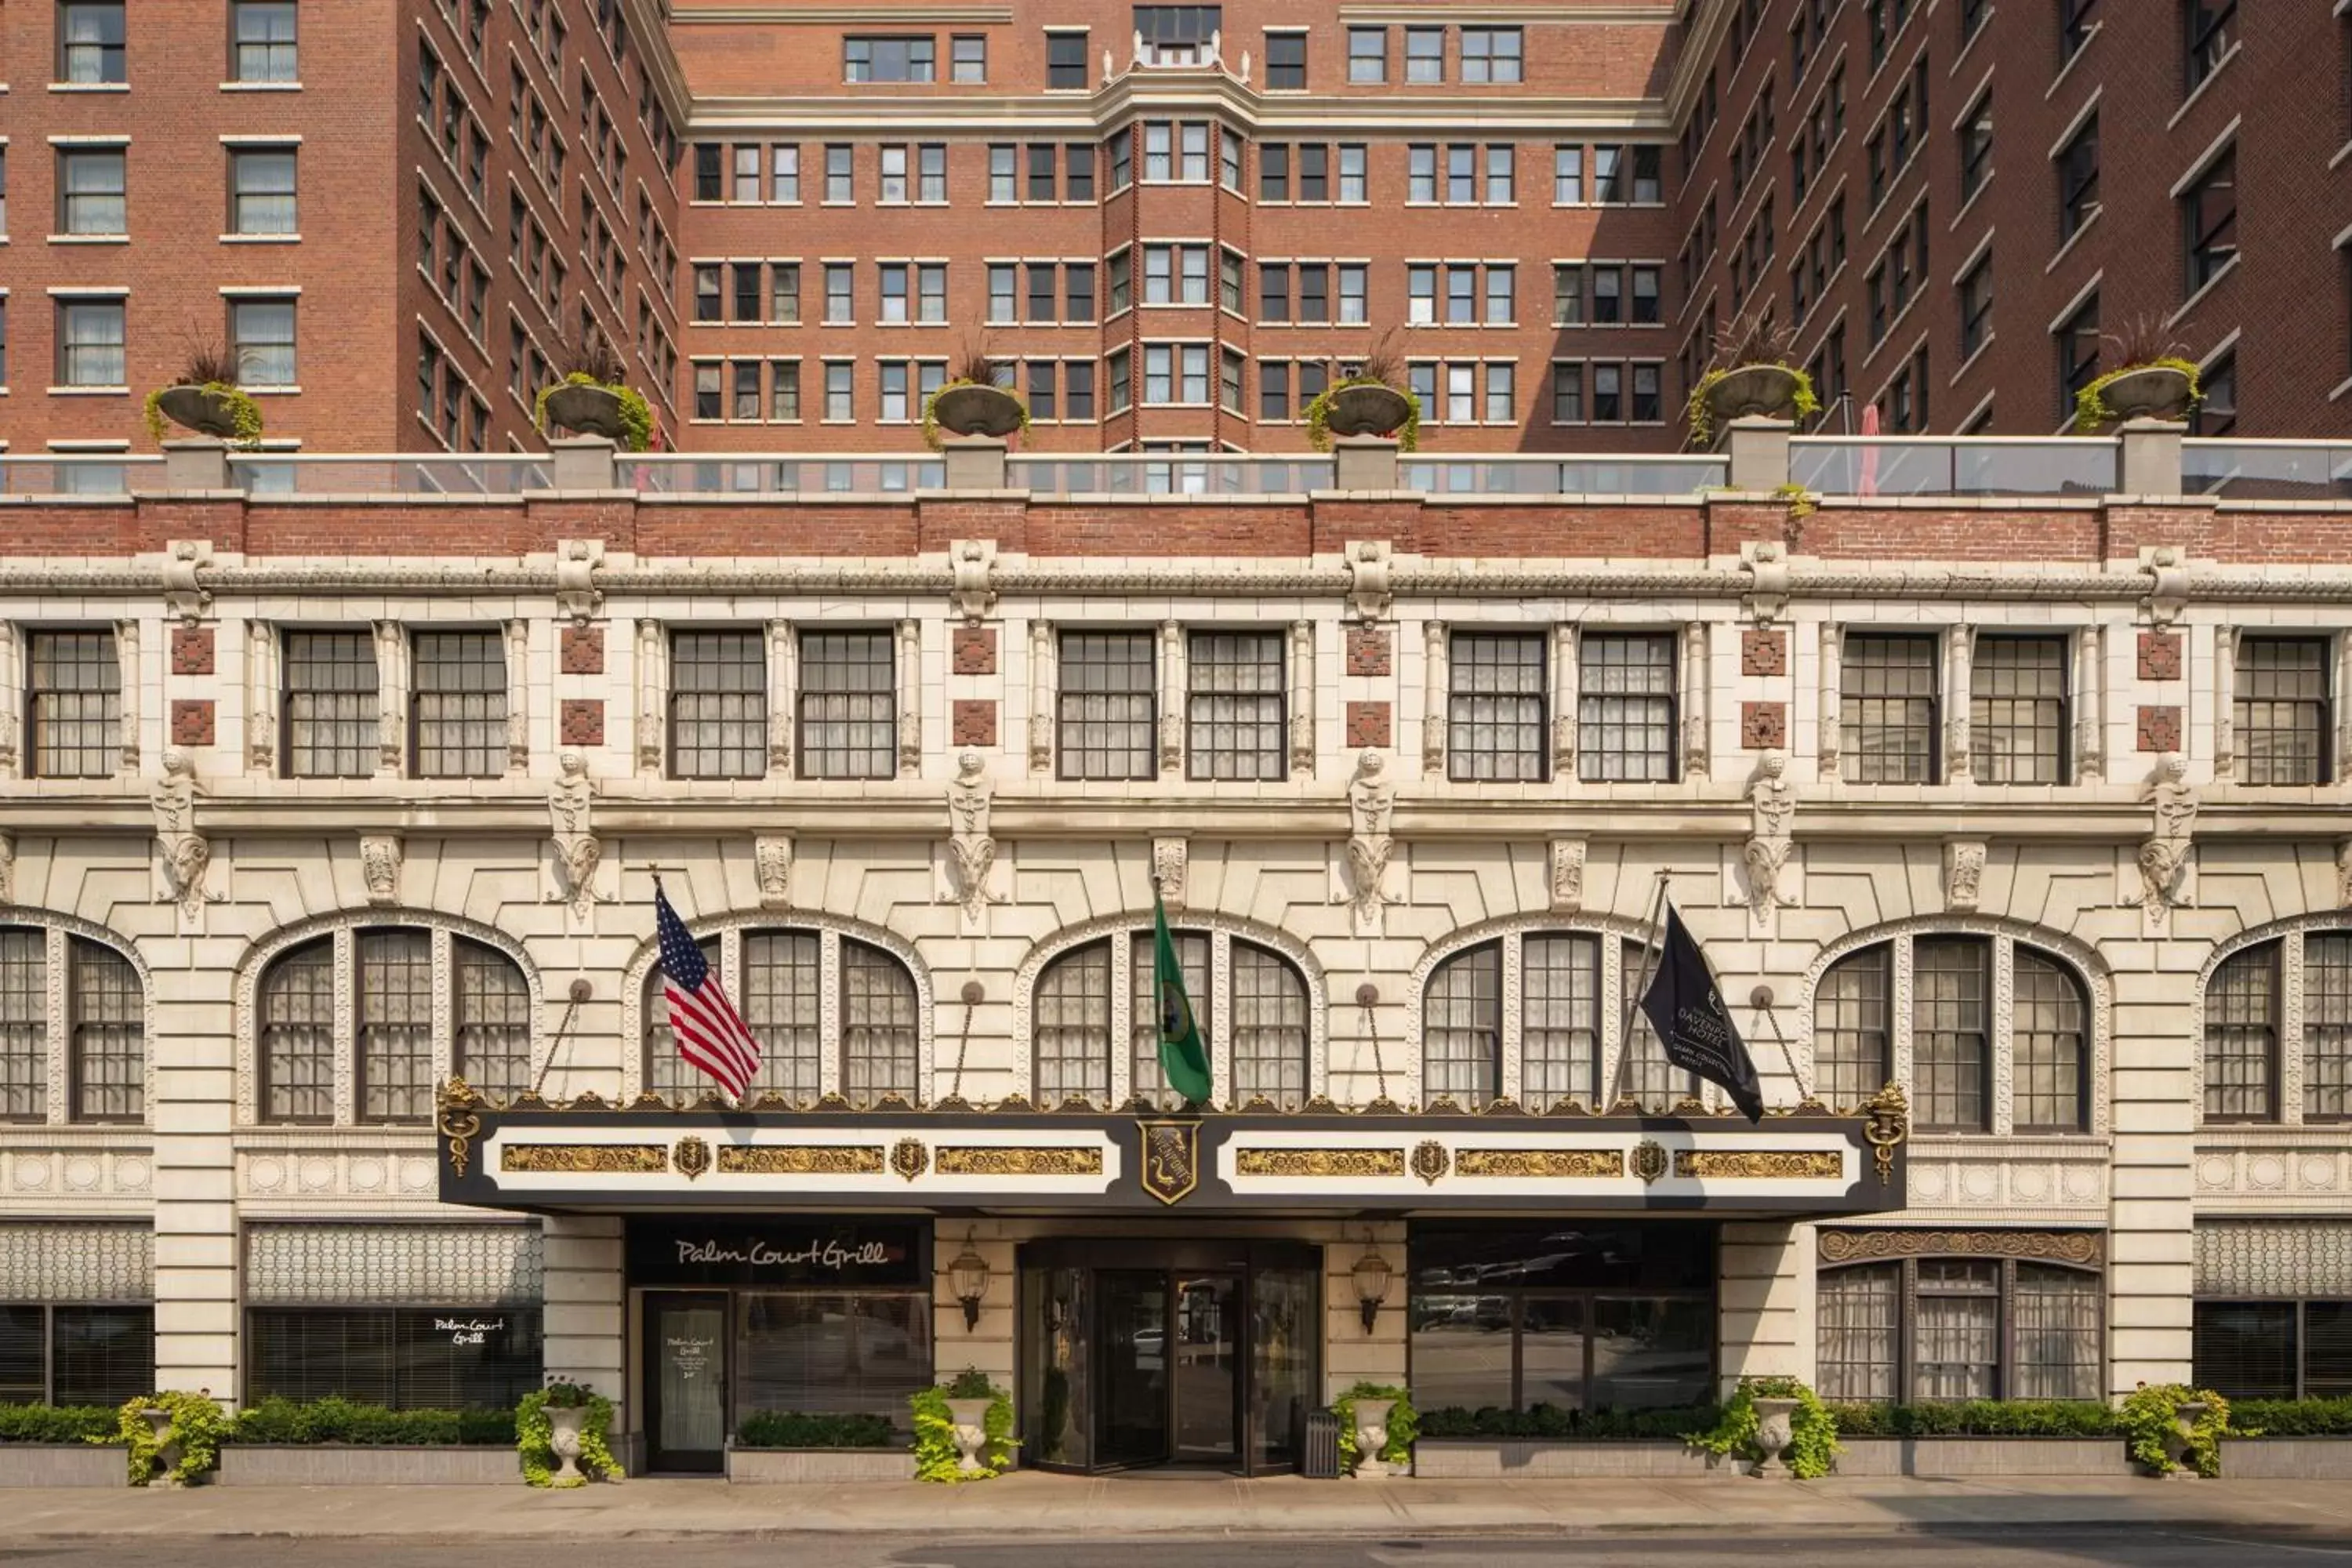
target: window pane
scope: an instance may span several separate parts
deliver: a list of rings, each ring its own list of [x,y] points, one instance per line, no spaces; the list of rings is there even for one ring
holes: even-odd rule
[[[2238,746],[2236,776],[2240,782],[2259,784],[2311,784],[2324,782],[2328,685],[2326,668],[2328,644],[2324,638],[2243,637],[2239,644],[2233,708]]]
[[[2304,1039],[2305,1100],[2305,1115],[2314,1121],[2352,1116],[2352,934],[2315,932],[2305,937],[2303,959]]]
[[[1449,772],[1454,780],[1485,781],[1538,780],[1544,776],[1546,700],[1545,638],[1537,635],[1459,634],[1453,637],[1449,707]]]
[[[1303,978],[1288,961],[1255,944],[1235,940],[1231,950],[1231,1055],[1234,1081],[1228,1094],[1234,1102],[1245,1105],[1261,1096],[1283,1110],[1296,1109],[1307,1095],[1309,1033],[1307,988]]]
[[[2079,1131],[2084,1124],[2085,1010],[2080,987],[2067,970],[2044,955],[2019,947],[2014,959],[2015,1124],[2020,1131]]]
[[[1626,1044],[1627,1060],[1622,1081],[1622,1094],[1645,1109],[1663,1110],[1684,1098],[1697,1096],[1700,1085],[1696,1075],[1669,1062],[1664,1048],[1646,1014],[1636,1005],[1630,1009],[1630,1036]],[[1655,955],[1646,954],[1641,944],[1627,942],[1621,952],[1621,1010],[1628,999],[1637,997],[1643,984],[1643,966],[1648,957],[1654,976]]]
[[[1890,949],[1882,945],[1848,956],[1825,972],[1817,988],[1814,1007],[1814,1091],[1834,1109],[1860,1107],[1885,1086],[1892,1074],[1888,1041]]]
[[[139,978],[129,961],[110,948],[76,938],[68,942],[70,990],[68,997],[71,1047],[72,1117],[74,1121],[135,1121],[144,1116],[144,1010]]]
[[[1990,637],[1978,639],[1972,666],[1970,732],[1976,777],[1984,783],[2054,784],[2065,782],[2065,646],[2063,638]]]
[[[1890,1401],[1897,1397],[1896,1331],[1899,1317],[1901,1265],[1890,1263],[1822,1271],[1817,1280],[1817,1390],[1825,1400]]]
[[[41,1121],[47,1110],[47,933],[40,930],[0,930],[0,1121]]]
[[[1522,946],[1521,1102],[1531,1110],[1548,1109],[1565,1098],[1593,1103],[1601,1092],[1597,1084],[1600,943],[1591,936],[1527,936]]]
[[[1987,1055],[1989,944],[1974,939],[1920,939],[1914,947],[1912,1023],[1916,1106],[1924,1128],[1974,1131],[1986,1129],[1985,1070]]]
[[[35,632],[29,635],[29,699],[33,773],[39,777],[104,777],[113,773],[121,763],[120,729],[121,666],[114,634],[106,630],[70,632]]]
[[[331,1121],[333,1116],[334,1039],[334,967],[331,938],[309,944],[276,960],[263,979],[260,994],[261,1115],[264,1121]]]
[[[1841,721],[1844,778],[1856,783],[1933,783],[1937,719],[1937,641],[1932,637],[1853,634],[1846,637]]]
[[[2101,1395],[2100,1356],[2105,1302],[2102,1276],[2087,1272],[2021,1262],[2017,1268],[2014,1300],[2015,1368],[2008,1395],[2024,1399],[2096,1399]]]
[[[741,1325],[735,1402],[737,1418],[759,1411],[864,1414],[887,1416],[904,1428],[909,1395],[932,1383],[931,1304],[924,1296],[903,1293],[853,1294],[795,1292],[744,1295],[740,1300]]]
[[[277,1395],[302,1402],[335,1396],[399,1409],[507,1409],[541,1383],[543,1363],[541,1309],[534,1306],[472,1306],[448,1303],[429,1307],[253,1308],[247,1314],[248,1355],[246,1395],[248,1403]],[[456,1311],[484,1325],[480,1342],[463,1342],[439,1324]]]
[[[1922,1401],[1993,1398],[1998,1393],[1999,1345],[1999,1263],[1930,1259],[1919,1263],[1919,1292],[1913,1328],[1914,1397]]]
[[[1110,1096],[1110,948],[1108,942],[1097,942],[1056,958],[1039,977],[1034,996],[1033,1099],[1040,1105],[1055,1106],[1076,1095],[1102,1106]]]
[[[1156,661],[1151,633],[1071,633],[1062,637],[1059,698],[1060,776],[1068,779],[1135,779],[1155,777],[1157,767],[1154,729]]]
[[[360,1120],[366,1122],[426,1121],[434,1092],[431,937],[417,930],[363,932],[357,937]]]
[[[1197,780],[1277,780],[1286,776],[1284,657],[1281,636],[1231,633],[1195,633],[1190,639],[1189,679],[1190,776]]]
[[[418,634],[415,643],[415,749],[416,774],[425,778],[492,777],[505,773],[508,763],[508,680],[502,636],[495,631]]]
[[[2311,1301],[2305,1304],[2304,1398],[2339,1398],[2352,1393],[2352,1302],[2339,1301]]]
[[[2208,984],[2205,1015],[2203,1111],[2208,1119],[2270,1119],[2275,1114],[2273,1086],[2275,1057],[2278,943],[2272,942],[2237,953],[2218,967]]]
[[[1131,939],[1130,1063],[1133,1092],[1164,1107],[1179,1103],[1160,1063],[1156,947],[1154,936],[1140,932]],[[1184,977],[1187,999],[1193,1008],[1205,1045],[1212,1037],[1210,940],[1202,933],[1171,932]],[[1231,1085],[1226,1086],[1227,1097],[1240,1101]]]
[[[912,1103],[919,1100],[917,994],[912,976],[897,958],[865,943],[845,940],[842,948],[843,1090],[853,1104],[868,1105],[885,1095],[896,1095]]]
[[[1489,943],[1448,960],[1431,975],[1423,999],[1423,1102],[1445,1096],[1469,1110],[1483,1107],[1500,1091],[1500,946]]]
[[[118,1405],[154,1390],[154,1337],[152,1308],[141,1306],[58,1306],[52,1312],[54,1403],[59,1405]]]
[[[2296,1397],[2297,1344],[2295,1302],[2209,1300],[2196,1302],[2193,1310],[2193,1375],[2196,1387],[2210,1388],[2230,1399]]]
[[[745,936],[742,942],[741,1016],[761,1048],[760,1068],[751,1086],[753,1093],[775,1091],[795,1101],[814,1101],[821,1095],[820,939],[812,932],[762,932]]]
[[[1510,1409],[1514,1406],[1512,1302],[1510,1297],[1414,1293],[1410,1300],[1410,1383],[1414,1401],[1421,1409]]]
[[[677,632],[673,644],[671,721],[674,777],[709,779],[763,777],[767,770],[766,672],[762,635],[748,631]]]
[[[1592,635],[1581,639],[1579,709],[1579,773],[1584,781],[1671,781],[1675,775],[1675,639],[1669,635]]]
[[[1617,1300],[1602,1298],[1591,1301],[1593,1317],[1591,1408],[1625,1409],[1688,1405],[1701,1401],[1709,1390],[1715,1324],[1711,1302],[1702,1299],[1678,1298]]]
[[[452,944],[457,984],[454,1068],[476,1089],[504,1102],[530,1086],[530,1024],[528,985],[520,969],[509,958],[492,949],[467,940]]]
[[[1521,1303],[1519,1408],[1528,1409],[1541,1405],[1562,1411],[1587,1409],[1584,1367],[1586,1342],[1586,1302],[1582,1298],[1528,1298]]]
[[[887,630],[803,634],[801,639],[800,741],[803,776],[812,778],[888,778],[897,773],[896,679],[894,638]]]
[[[378,727],[378,676],[372,636],[363,632],[289,632],[285,639],[287,772],[294,777],[367,777],[376,772],[381,739]]]
[[[46,1308],[37,1304],[0,1305],[0,1400],[9,1404],[37,1405],[47,1403],[47,1326]]]

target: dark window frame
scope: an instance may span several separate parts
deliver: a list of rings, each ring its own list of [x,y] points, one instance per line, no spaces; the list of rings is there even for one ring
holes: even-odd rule
[[[1957,1402],[1918,1393],[1917,1313],[1920,1297],[1939,1294],[1933,1286],[1921,1289],[1920,1264],[1947,1262],[1993,1263],[1999,1273],[1992,1297],[1997,1302],[1997,1361],[1994,1364],[1992,1399],[2011,1399],[2019,1380],[2018,1274],[2021,1267],[2044,1268],[2098,1279],[2104,1297],[2108,1273],[2106,1266],[2085,1267],[2056,1259],[2005,1258],[1993,1260],[1969,1254],[1925,1253],[1900,1258],[1874,1258],[1822,1267],[1817,1270],[1816,1280],[1844,1270],[1893,1268],[1898,1270],[1894,1342],[1894,1384],[1892,1400],[1861,1399],[1841,1390],[1839,1397],[1857,1403],[1937,1404]],[[2084,1404],[2103,1398],[2106,1370],[2112,1362],[2113,1328],[2104,1309],[2098,1316],[2099,1347],[2095,1381],[2102,1390],[2081,1397]],[[1822,1329],[1817,1311],[1814,1330],[1817,1339]]]

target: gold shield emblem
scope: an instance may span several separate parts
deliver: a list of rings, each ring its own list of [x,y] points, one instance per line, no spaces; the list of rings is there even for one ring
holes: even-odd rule
[[[1198,1184],[1198,1122],[1147,1120],[1139,1123],[1142,1144],[1142,1167],[1139,1177],[1145,1191],[1166,1205],[1175,1204],[1192,1192]]]
[[[705,1173],[710,1167],[710,1152],[707,1143],[700,1138],[690,1135],[678,1140],[672,1155],[674,1168],[691,1181]]]
[[[1667,1173],[1667,1158],[1665,1150],[1654,1141],[1644,1140],[1633,1149],[1630,1163],[1633,1172],[1646,1184],[1654,1183]]]

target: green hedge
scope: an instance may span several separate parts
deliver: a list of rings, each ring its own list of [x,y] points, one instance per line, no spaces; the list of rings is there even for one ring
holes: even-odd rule
[[[77,1444],[116,1441],[120,1413],[111,1407],[53,1406],[36,1405],[0,1405],[0,1443]]]
[[[1684,1432],[1712,1426],[1721,1415],[1719,1406],[1706,1405],[1584,1412],[1538,1404],[1520,1412],[1488,1406],[1474,1411],[1458,1406],[1421,1412],[1419,1436],[1424,1438],[1462,1437],[1497,1437],[1596,1441],[1655,1439],[1678,1441]]]
[[[738,1444],[741,1447],[769,1449],[870,1448],[906,1447],[908,1441],[895,1429],[890,1418],[874,1415],[757,1411],[744,1416],[738,1429]]]
[[[227,1440],[230,1444],[311,1446],[331,1444],[396,1447],[461,1446],[512,1446],[517,1439],[514,1412],[487,1409],[393,1409],[331,1397],[307,1403],[272,1396],[243,1410],[234,1418]]]
[[[1842,1436],[1945,1436],[2120,1437],[2125,1430],[2117,1411],[2097,1401],[2020,1400],[2012,1401],[1978,1400],[1905,1405],[1839,1404],[1831,1406]]]
[[[2300,1400],[2247,1399],[2231,1402],[2230,1422],[2234,1434],[2284,1437],[2352,1436],[2352,1398],[2317,1398]]]

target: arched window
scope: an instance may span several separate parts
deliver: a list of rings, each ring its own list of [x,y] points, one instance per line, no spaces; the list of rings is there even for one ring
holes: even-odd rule
[[[1622,992],[1620,1007],[1630,1002],[1635,1003],[1625,1015],[1630,1017],[1631,1043],[1624,1077],[1623,1094],[1643,1107],[1660,1109],[1698,1094],[1699,1081],[1695,1074],[1675,1066],[1666,1058],[1664,1048],[1648,1017],[1637,1005],[1644,960],[1641,945],[1625,942],[1620,969]],[[1648,960],[1653,976],[1658,959],[1654,955]]]
[[[2334,1121],[2352,1119],[2352,931],[2294,931],[2231,953],[2210,975],[2204,994],[2203,1114],[2207,1121]]]
[[[1528,936],[1523,946],[1522,1099],[1529,1105],[1547,1107],[1561,1099],[1596,1100],[1601,1092],[1597,1079],[1600,1053],[1601,943],[1595,936],[1577,934]]]
[[[863,1106],[891,1093],[915,1103],[924,1099],[920,1079],[921,1009],[915,977],[904,961],[881,948],[821,929],[766,928],[719,933],[698,943],[706,963],[718,973],[761,1049],[761,1063],[749,1093],[806,1104],[831,1091]],[[714,1082],[681,1058],[668,1024],[664,973],[656,961],[646,972],[643,994],[641,1087],[667,1100],[693,1100],[716,1089]],[[829,1011],[824,1003],[829,995],[839,1005]]]
[[[1837,1108],[1859,1106],[1897,1076],[1897,1064],[1908,1060],[1908,1092],[1921,1131],[2073,1133],[2091,1126],[2093,1059],[2091,1010],[2086,985],[2074,966],[2046,952],[2001,937],[1923,931],[1865,947],[1837,959],[1817,979],[1812,1003],[1813,1094]],[[2006,1111],[1995,1101],[1996,1065],[2005,1051],[2012,1063],[2012,1095]],[[1993,1003],[2006,975],[2014,1003],[2006,1020],[1996,1016]],[[1898,1016],[1899,977],[1908,978],[1909,1007]]]
[[[530,984],[516,961],[491,945],[436,928],[362,925],[340,930],[277,954],[259,976],[254,1001],[257,1054],[256,1113],[267,1123],[331,1124],[343,1118],[363,1124],[405,1125],[429,1122],[436,1085],[453,1073],[491,1098],[504,1101],[530,1086],[532,1023]]]
[[[1425,1100],[1445,1096],[1466,1108],[1481,1108],[1501,1093],[1501,946],[1490,942],[1449,958],[1432,973],[1425,994],[1423,1018],[1423,1092]]]
[[[1627,1031],[1627,1005],[1641,990],[1645,960],[1641,944],[1590,931],[1540,931],[1499,936],[1447,956],[1432,970],[1422,994],[1423,1100],[1445,1097],[1465,1109],[1479,1109],[1506,1095],[1537,1111],[1571,1100],[1594,1109],[1618,1095],[1661,1112],[1699,1091],[1696,1077],[1667,1061],[1661,1041],[1636,1008]],[[1503,999],[1516,990],[1518,1006],[1507,1009]]]
[[[1055,955],[1039,971],[1032,990],[1032,1099],[1041,1105],[1057,1105],[1074,1095],[1104,1106],[1134,1099],[1172,1109],[1178,1101],[1160,1063],[1156,934],[1140,930],[1115,932]],[[1213,1100],[1239,1107],[1261,1098],[1281,1109],[1297,1109],[1315,1091],[1311,1063],[1315,1020],[1312,993],[1307,976],[1292,960],[1268,946],[1221,931],[1179,930],[1171,931],[1193,1016],[1213,1065]],[[1118,1057],[1111,1044],[1123,1027],[1128,1048]]]
[[[1821,1269],[1816,1280],[1817,1387],[1825,1399],[1874,1402],[1986,1399],[2096,1399],[2103,1394],[2104,1279],[2096,1269],[2009,1258],[1933,1255],[1937,1233],[1927,1234],[1922,1256]],[[1852,1233],[1831,1233],[1833,1247]]]
[[[49,1089],[51,1052],[60,1041],[67,1047],[65,1121],[92,1123],[138,1122],[144,1118],[145,1049],[143,990],[137,971],[126,957],[110,946],[52,928],[0,927],[0,1121],[40,1123],[53,1119]],[[49,984],[52,965],[62,966],[61,1007]]]

